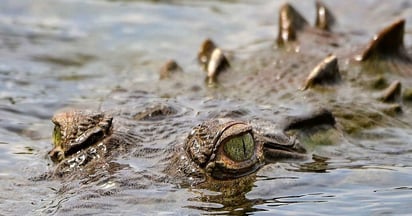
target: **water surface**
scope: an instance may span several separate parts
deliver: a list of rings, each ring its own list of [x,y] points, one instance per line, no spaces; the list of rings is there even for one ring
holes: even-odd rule
[[[149,83],[158,80],[158,70],[167,59],[176,59],[187,73],[202,74],[195,60],[198,45],[207,37],[211,37],[227,51],[235,54],[237,58],[246,59],[257,49],[271,44],[276,37],[277,11],[283,1],[153,1],[114,1],[92,0],[88,1],[48,0],[18,1],[3,0],[0,9],[0,189],[0,215],[33,214],[37,215],[58,214],[147,214],[242,214],[271,215],[275,214],[310,215],[328,214],[359,215],[411,214],[410,203],[412,196],[412,132],[409,127],[371,129],[358,138],[351,138],[337,146],[326,146],[317,151],[327,151],[335,153],[338,157],[329,159],[327,173],[300,172],[295,163],[279,163],[268,165],[259,171],[253,189],[238,199],[222,202],[217,192],[189,187],[180,187],[171,183],[156,183],[136,174],[131,181],[140,183],[118,191],[116,182],[108,178],[87,184],[77,181],[63,183],[57,180],[45,181],[33,181],[29,179],[53,169],[53,165],[46,155],[51,146],[52,116],[57,110],[67,107],[98,109],[114,88],[133,88],[140,83]],[[398,17],[406,17],[408,33],[412,20],[411,5],[409,1],[382,1],[326,1],[335,13],[339,23],[336,31],[347,33],[361,42],[368,41],[372,34]],[[314,1],[291,1],[308,19],[314,16]],[[149,169],[149,162],[131,158],[122,158],[117,162],[129,164],[136,172]],[[112,175],[114,179],[128,179],[129,173],[120,171]],[[409,32],[406,36],[406,44],[410,45]],[[406,116],[406,122],[412,118]]]

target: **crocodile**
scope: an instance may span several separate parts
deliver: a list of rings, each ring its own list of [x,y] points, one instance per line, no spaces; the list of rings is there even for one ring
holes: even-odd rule
[[[309,152],[307,146],[312,143],[336,143],[367,128],[404,124],[401,119],[411,100],[411,81],[406,78],[412,74],[411,61],[403,41],[405,20],[400,19],[387,26],[365,45],[361,44],[354,50],[353,46],[347,47],[349,36],[332,32],[337,20],[324,3],[316,2],[317,13],[315,26],[311,27],[309,23],[290,3],[282,6],[279,13],[278,38],[266,49],[262,49],[246,60],[232,59],[210,39],[204,40],[198,54],[198,60],[206,75],[204,80],[196,73],[187,73],[173,60],[169,61],[162,67],[158,83],[143,83],[130,89],[116,88],[97,111],[73,110],[60,112],[54,115],[53,148],[48,155],[56,165],[52,177],[84,178],[105,171],[113,172],[130,166],[117,162],[116,158],[139,157],[152,162],[146,168],[154,168],[152,179],[159,181],[171,181],[186,185],[197,185],[208,181],[208,187],[223,190],[226,181],[245,181],[244,185],[250,186],[250,177],[266,164],[281,160],[324,161],[323,157]],[[312,167],[308,163],[300,168],[312,171],[324,171],[326,167],[316,164]]]

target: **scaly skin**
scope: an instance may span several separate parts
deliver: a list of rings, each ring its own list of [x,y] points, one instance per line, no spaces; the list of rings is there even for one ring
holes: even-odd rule
[[[112,117],[99,113],[72,110],[60,113],[55,115],[52,120],[55,125],[53,133],[53,143],[54,147],[48,154],[52,161],[59,164],[55,171],[55,176],[63,176],[87,164],[91,161],[95,163],[100,160],[108,161],[116,155],[126,152],[134,142],[139,141],[138,137],[118,131],[113,131],[112,122]]]
[[[305,158],[304,151],[297,141],[283,134],[277,134],[276,136],[268,137],[254,130],[250,123],[229,119],[220,118],[206,121],[192,129],[182,147],[176,146],[184,151],[176,152],[171,160],[170,166],[165,171],[173,178],[195,177],[199,182],[207,178],[220,179],[233,179],[248,175],[257,171],[265,162],[265,155],[274,155],[279,158]],[[89,162],[93,160],[92,166],[96,166],[98,160],[108,161],[119,153],[129,151],[131,146],[136,145],[140,140],[113,128],[111,123],[112,119],[104,114],[88,113],[80,111],[70,111],[56,114],[53,119],[55,125],[54,134],[54,147],[49,153],[52,160],[59,164],[55,175],[62,176],[73,171],[78,168],[89,166]],[[149,116],[159,115],[159,109],[164,111],[162,115],[167,114],[168,107],[159,107],[155,109],[151,109],[143,115],[139,115],[139,120],[145,120]]]
[[[231,69],[214,73],[220,76],[212,79],[219,81],[215,84],[218,97],[233,98],[276,107],[279,103],[290,106],[313,107],[319,107],[329,109],[336,119],[339,126],[344,132],[351,134],[379,125],[392,125],[394,118],[404,111],[402,107],[403,103],[411,100],[407,97],[412,82],[408,78],[412,73],[412,62],[404,45],[403,40],[405,20],[397,20],[382,30],[366,45],[360,45],[354,53],[353,42],[347,42],[350,38],[330,32],[335,22],[335,17],[317,17],[316,26],[311,27],[305,19],[289,4],[284,4],[279,14],[279,27],[276,50],[262,50],[248,60],[234,65]],[[322,14],[331,16],[329,11],[324,5],[317,3],[318,10],[324,10]],[[201,52],[210,52],[205,48]]]
[[[208,182],[217,187],[214,180],[241,179],[246,176],[252,176],[263,164],[283,159],[294,159],[307,157],[299,143],[290,133],[299,130],[311,133],[321,132],[332,130],[332,134],[350,135],[366,128],[376,127],[380,124],[389,125],[398,123],[393,121],[402,111],[402,87],[401,82],[408,87],[412,83],[404,78],[412,73],[409,68],[411,62],[403,45],[404,21],[400,20],[386,28],[357,55],[349,52],[341,36],[330,32],[336,20],[324,5],[318,3],[318,16],[315,27],[310,27],[307,21],[289,5],[282,7],[279,19],[279,32],[277,42],[277,50],[261,51],[247,61],[230,64],[222,51],[209,39],[203,43],[197,57],[206,73],[207,85],[198,85],[184,73],[169,73],[170,67],[163,68],[160,85],[147,84],[140,87],[163,96],[162,100],[170,102],[167,98],[177,98],[183,95],[196,98],[212,97],[222,101],[228,98],[234,100],[251,101],[250,109],[261,111],[261,106],[272,107],[270,118],[277,116],[275,107],[281,104],[314,108],[309,115],[287,115],[277,133],[271,129],[272,120],[269,125],[251,120],[221,115],[203,118],[197,117],[198,113],[183,113],[190,117],[183,120],[179,119],[180,111],[172,106],[156,105],[138,113],[134,110],[120,111],[113,119],[106,113],[87,113],[76,111],[58,114],[52,119],[56,126],[54,136],[54,147],[49,154],[53,161],[59,164],[56,169],[57,176],[75,173],[75,169],[98,169],[104,167],[114,157],[145,146],[144,141],[160,138],[165,129],[175,132],[171,123],[184,126],[189,131],[178,131],[178,133],[189,134],[185,140],[167,148],[163,159],[168,161],[163,172],[172,178],[183,179],[195,179],[191,182]],[[132,101],[134,108],[145,107],[150,99],[146,99],[143,103]],[[139,100],[140,96],[134,92],[125,92],[130,95],[130,100]],[[380,97],[373,98],[374,93],[382,93]],[[262,119],[269,115],[262,110]],[[135,132],[133,128],[138,128],[141,134]],[[191,121],[199,123],[187,126]],[[409,93],[403,99],[407,101]],[[214,108],[207,108],[208,113]],[[329,128],[323,131],[325,125]],[[308,70],[309,66],[315,69]]]

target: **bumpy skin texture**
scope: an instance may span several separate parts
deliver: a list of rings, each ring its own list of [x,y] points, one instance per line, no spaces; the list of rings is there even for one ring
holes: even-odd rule
[[[214,119],[205,122],[193,128],[188,137],[184,145],[185,152],[188,158],[195,163],[197,167],[201,168],[206,175],[219,179],[230,179],[240,177],[254,172],[263,165],[264,160],[263,155],[263,143],[255,140],[253,131],[251,126],[244,122],[239,121],[235,121],[231,119]]]
[[[279,133],[267,133],[249,122],[223,116],[212,116],[202,123],[192,129],[186,139],[175,146],[162,146],[170,149],[171,155],[163,156],[165,160],[169,160],[164,172],[173,178],[216,179],[225,180],[250,175],[260,168],[264,163],[284,159],[304,158],[306,152],[295,138],[284,135],[283,130],[305,130],[312,131],[320,125],[325,124],[346,134],[353,134],[360,130],[382,124],[391,125],[394,116],[402,112],[402,85],[396,80],[412,74],[410,58],[406,54],[403,42],[404,20],[398,21],[386,28],[367,45],[358,62],[353,62],[352,54],[343,71],[339,69],[338,60],[347,55],[340,52],[345,43],[340,41],[338,36],[326,31],[332,26],[334,18],[323,17],[324,23],[316,29],[312,28],[297,11],[288,4],[281,8],[278,41],[280,51],[261,52],[258,56],[240,64],[241,73],[221,72],[229,66],[226,58],[210,39],[202,45],[198,58],[203,68],[207,73],[208,82],[219,82],[222,86],[216,85],[217,90],[206,88],[203,93],[201,87],[192,85],[199,78],[188,80],[183,77],[169,77],[169,82],[164,82],[153,90],[165,100],[182,95],[207,96],[211,94],[217,98],[233,98],[252,102],[251,110],[260,105],[274,107],[286,101],[297,102],[298,106],[314,105],[330,109],[304,117],[287,118]],[[139,148],[141,137],[119,128],[124,122],[113,123],[109,115],[78,112],[69,112],[56,115],[52,120],[56,125],[54,140],[54,148],[49,155],[58,165],[55,172],[60,175],[71,173],[74,169],[84,167],[97,168],[115,156],[134,148]],[[161,137],[162,129],[152,129],[162,125],[151,123],[170,118],[169,127],[173,122],[173,118],[179,115],[180,110],[168,106],[156,105],[130,117],[133,121],[127,123],[129,128],[137,127],[141,122],[152,126],[141,130],[144,137],[145,133]],[[372,93],[383,90],[384,94],[380,101],[372,97]],[[134,102],[133,108],[147,106],[134,101],[140,97],[131,94]],[[247,70],[251,62],[262,62],[262,66],[255,64],[253,70]],[[150,83],[139,87],[146,90],[153,89],[154,85]],[[264,117],[274,118],[278,115],[274,111]],[[214,59],[212,53],[218,49],[219,58]],[[402,79],[402,83],[411,84],[408,79]],[[307,70],[309,65],[315,67],[311,72]],[[325,53],[334,53],[325,58]],[[127,109],[126,114],[134,112]],[[323,60],[317,65],[319,58]],[[183,124],[181,120],[175,124]],[[387,81],[393,82],[388,86]],[[164,138],[169,138],[170,133]]]
[[[296,158],[303,157],[299,144],[285,135],[281,134],[276,137],[266,137],[253,130],[252,126],[246,122],[225,118],[207,120],[193,128],[179,150],[175,152],[166,171],[172,177],[191,177],[198,182],[208,179],[218,179],[223,180],[239,178],[256,172],[265,162],[264,154],[276,155],[281,158]],[[52,160],[59,164],[55,172],[57,176],[62,176],[82,167],[102,165],[102,161],[108,161],[121,152],[126,152],[139,141],[129,135],[113,129],[112,118],[104,114],[88,113],[77,111],[58,113],[53,119],[55,125],[54,138],[55,147],[49,153]],[[264,150],[264,145],[268,145],[268,151]],[[147,116],[140,116],[143,121]]]
[[[52,122],[56,125],[53,134],[54,148],[49,153],[49,155],[52,160],[57,162],[70,155],[77,152],[78,150],[86,148],[107,137],[110,136],[111,132],[112,117],[105,116],[102,114],[85,113],[81,112],[72,111],[58,114],[53,117]]]
[[[99,168],[116,156],[129,150],[131,146],[136,146],[135,142],[139,142],[139,138],[131,134],[127,134],[120,131],[113,131],[112,117],[108,114],[84,111],[73,110],[55,114],[52,120],[55,125],[53,133],[53,148],[48,154],[51,160],[58,165],[53,174],[60,177],[73,174],[77,170],[86,166]]]

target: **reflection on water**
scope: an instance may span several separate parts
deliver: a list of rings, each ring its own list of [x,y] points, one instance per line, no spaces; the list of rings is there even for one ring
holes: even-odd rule
[[[159,159],[142,160],[128,155],[113,162],[114,171],[103,170],[86,179],[42,180],[44,174],[55,169],[46,155],[51,145],[51,116],[58,110],[68,106],[96,110],[115,88],[134,88],[139,82],[150,83],[158,80],[158,71],[165,61],[171,58],[176,60],[188,74],[200,73],[195,57],[199,45],[206,37],[211,37],[228,52],[234,53],[236,58],[244,59],[260,48],[272,45],[276,34],[277,10],[282,2],[278,1],[188,1],[104,1],[100,0],[88,1],[45,0],[23,1],[3,0],[0,9],[0,189],[0,214],[11,215],[26,214],[97,214],[101,213],[125,215],[146,214],[260,214],[347,214],[407,214],[411,212],[409,206],[412,189],[412,156],[411,131],[407,124],[398,127],[370,129],[350,138],[345,139],[337,146],[326,144],[312,149],[317,155],[328,155],[328,159],[318,156],[302,163],[286,162],[267,165],[254,176],[225,184],[189,186],[163,181],[164,174],[151,168]],[[335,12],[338,22],[337,34],[343,32],[361,42],[368,41],[370,35],[397,16],[405,16],[408,30],[412,19],[410,1],[365,2],[333,0],[327,2]],[[217,115],[254,116],[257,111],[253,108],[232,112],[238,106],[229,101],[220,101],[221,112],[197,113],[189,108],[183,112],[200,118]],[[309,18],[314,14],[313,2],[309,1],[293,3]],[[193,108],[215,106],[212,101],[206,99],[194,105],[190,99],[185,102]],[[157,145],[169,143],[170,137]],[[406,41],[410,43],[410,35],[406,35]]]

